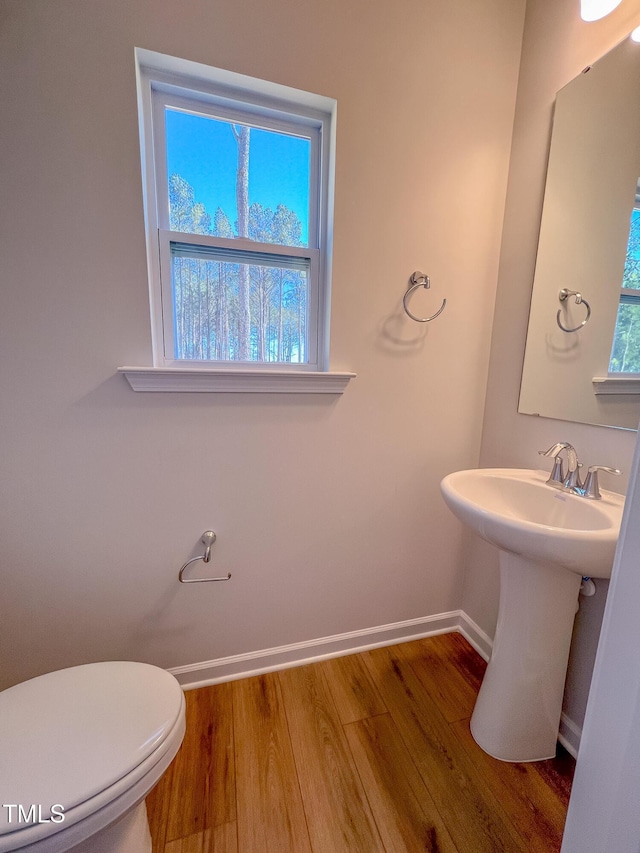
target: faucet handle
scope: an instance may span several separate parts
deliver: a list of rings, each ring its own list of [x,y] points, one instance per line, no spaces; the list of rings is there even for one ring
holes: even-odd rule
[[[538,454],[545,457],[552,456],[554,459],[554,466],[546,483],[557,488],[562,488],[565,480],[562,459],[559,454],[564,448],[563,444],[557,443],[546,450],[539,450]]]
[[[597,500],[601,499],[598,480],[598,471],[602,470],[608,473],[616,475],[620,475],[622,472],[618,469],[605,466],[589,466],[587,476],[584,485],[584,489],[583,496],[588,499]]]

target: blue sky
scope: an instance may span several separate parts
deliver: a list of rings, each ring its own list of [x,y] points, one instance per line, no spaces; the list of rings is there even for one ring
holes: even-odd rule
[[[235,191],[235,178],[237,159],[237,147],[229,122],[167,109],[166,115],[167,166],[169,175],[177,173],[195,189],[195,200],[204,204],[211,217],[220,206],[227,215],[233,227],[237,218]],[[309,140],[274,132],[251,128],[249,174],[249,203],[257,202],[274,210],[280,202],[295,211],[302,223],[302,240],[306,245],[308,237],[309,162],[310,146]]]

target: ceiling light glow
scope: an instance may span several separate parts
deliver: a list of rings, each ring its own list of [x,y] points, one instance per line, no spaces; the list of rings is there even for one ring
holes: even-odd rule
[[[591,22],[597,20],[606,16],[620,4],[621,0],[581,0],[580,6],[581,8],[581,18],[585,21]]]

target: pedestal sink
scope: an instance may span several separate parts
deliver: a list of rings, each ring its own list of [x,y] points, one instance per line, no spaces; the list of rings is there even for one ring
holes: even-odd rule
[[[471,720],[471,731],[477,743],[491,756],[505,761],[518,762],[542,760],[555,755],[571,636],[582,576],[610,578],[625,497],[602,489],[602,500],[594,501],[546,485],[547,472],[522,469],[476,469],[452,473],[440,483],[444,500],[455,515],[481,537],[500,549],[500,605],[492,653]]]

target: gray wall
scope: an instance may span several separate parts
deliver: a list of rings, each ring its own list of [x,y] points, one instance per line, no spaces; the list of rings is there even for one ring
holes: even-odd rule
[[[1,0],[0,11],[2,309],[0,313],[1,524],[0,673],[5,686],[48,670],[105,658],[132,658],[172,667],[450,611],[462,603],[461,528],[440,499],[439,481],[446,473],[478,462],[523,21],[524,3],[511,0],[407,0],[399,4],[328,0],[245,2],[229,0]],[[135,45],[337,98],[338,124],[331,351],[331,368],[358,372],[343,398],[188,394],[135,394],[115,371],[119,365],[151,364],[151,350],[134,71]],[[213,567],[234,576],[226,585],[179,586],[176,572],[208,527],[218,532]],[[416,311],[449,299],[445,313],[425,330],[401,314],[401,297],[415,268],[432,275],[432,300],[416,301]],[[521,347],[516,340],[505,354],[516,361]]]

